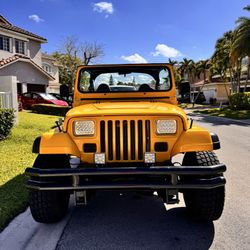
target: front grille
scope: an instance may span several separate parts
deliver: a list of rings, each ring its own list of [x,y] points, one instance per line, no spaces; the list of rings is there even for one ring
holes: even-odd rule
[[[150,120],[136,120],[116,120],[100,121],[100,144],[101,152],[106,153],[108,161],[121,161],[125,160],[136,161],[143,161],[143,152],[149,152],[151,147],[150,142],[150,133],[151,127]]]

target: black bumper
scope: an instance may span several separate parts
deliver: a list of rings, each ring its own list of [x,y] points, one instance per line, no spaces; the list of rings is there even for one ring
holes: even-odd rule
[[[26,186],[31,189],[44,190],[87,190],[92,189],[96,190],[131,189],[131,190],[136,189],[210,189],[225,185],[226,181],[222,174],[222,173],[226,171],[226,167],[223,163],[218,165],[206,166],[168,166],[143,167],[99,168],[86,168],[64,169],[49,169],[27,168],[25,172],[30,178],[27,182]]]

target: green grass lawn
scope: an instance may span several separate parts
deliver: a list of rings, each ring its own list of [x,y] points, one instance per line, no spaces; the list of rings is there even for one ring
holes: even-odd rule
[[[25,112],[19,112],[19,124],[13,128],[10,136],[4,140],[0,142],[0,231],[6,226],[9,221],[19,213],[25,210],[27,206],[27,191],[24,185],[25,180],[24,171],[26,167],[32,166],[34,160],[37,155],[32,153],[32,146],[34,139],[42,133],[50,129],[58,118],[57,116],[42,115]]]
[[[215,116],[228,118],[235,119],[239,119],[237,120],[244,119],[250,119],[250,110],[232,110],[228,108],[221,108],[223,109],[216,108],[212,108],[214,109],[198,110],[192,111],[195,113],[208,114],[206,115]]]

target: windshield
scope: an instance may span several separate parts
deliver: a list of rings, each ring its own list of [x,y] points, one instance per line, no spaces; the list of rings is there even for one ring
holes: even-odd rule
[[[47,94],[41,93],[40,96],[46,100],[59,100],[57,98],[49,94]]]
[[[113,68],[89,69],[82,69],[79,76],[78,87],[79,91],[85,93],[92,93],[123,92],[148,92],[163,91],[167,91],[171,89],[171,85],[170,74],[168,68],[157,67],[153,68],[143,68],[136,67],[132,68],[121,68],[117,69]]]

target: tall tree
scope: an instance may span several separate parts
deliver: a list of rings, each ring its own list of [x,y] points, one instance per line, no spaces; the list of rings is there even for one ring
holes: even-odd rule
[[[98,58],[102,57],[104,54],[103,44],[99,44],[95,42],[93,43],[87,43],[89,42],[80,45],[80,50],[83,56],[82,58],[84,66],[85,65],[87,65],[91,63]]]
[[[75,77],[76,70],[79,65],[87,65],[104,54],[102,45],[95,43],[83,43],[79,42],[77,38],[73,36],[67,36],[64,40],[59,51],[53,52],[53,56],[57,59],[59,68],[59,80],[61,84],[65,84],[69,86],[70,90],[72,90],[73,85]]]
[[[248,17],[240,17],[236,22],[237,26],[238,25],[235,31],[235,39],[233,45],[232,52],[232,56],[235,57],[241,57],[250,56],[250,18]],[[249,5],[244,8],[244,9],[250,12],[250,5]]]
[[[185,80],[190,81],[190,65],[193,61],[193,60],[185,58],[182,59],[184,60],[180,62],[180,71],[182,76]]]
[[[199,72],[203,75],[203,83],[199,90],[199,91],[195,98],[193,102],[193,107],[196,102],[203,88],[207,81],[207,74],[209,70],[210,66],[211,68],[211,63],[209,59],[205,60],[202,60],[197,63],[197,67]]]
[[[233,31],[229,31],[225,33],[224,33],[223,37],[218,39],[215,46],[215,51],[212,57],[212,62],[217,65],[215,66],[218,68],[223,72],[223,76],[226,81],[227,75],[231,76],[230,77],[230,80],[233,92],[235,92],[239,91],[240,84],[241,66],[242,57],[241,56],[237,57],[233,57],[232,55],[233,51],[233,45],[235,41],[235,32]]]
[[[180,64],[179,70],[183,80],[185,81],[183,82],[187,81],[190,83],[188,83],[189,85],[189,92],[191,100],[192,98],[191,78],[191,69],[190,65],[191,65],[195,62],[191,59],[183,58],[183,62],[182,60],[179,64]]]
[[[109,82],[109,86],[115,85],[114,84],[114,82],[113,77],[114,76],[110,75]]]
[[[250,55],[250,18],[248,17],[240,17],[236,22],[237,26],[238,25],[235,31],[235,40],[233,44],[232,53],[232,57],[235,61],[238,58],[243,58],[246,56],[248,57],[247,74],[246,82],[244,90],[245,92],[250,73],[250,59],[249,61]],[[250,12],[250,4],[243,9]]]

